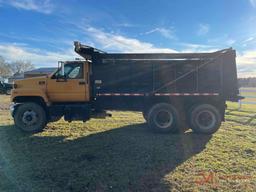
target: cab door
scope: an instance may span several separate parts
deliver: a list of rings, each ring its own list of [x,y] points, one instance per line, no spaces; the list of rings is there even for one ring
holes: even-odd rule
[[[64,65],[64,71],[65,75],[64,76],[60,78],[59,76],[60,72],[58,71],[47,80],[47,94],[50,101],[51,102],[84,102],[89,101],[89,65],[86,61],[86,63],[82,62],[76,62],[72,63],[68,63]]]

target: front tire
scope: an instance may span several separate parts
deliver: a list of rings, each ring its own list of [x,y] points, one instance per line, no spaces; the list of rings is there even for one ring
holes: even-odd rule
[[[190,110],[189,119],[190,125],[193,131],[199,133],[208,134],[212,134],[214,133],[220,128],[221,124],[221,116],[219,111],[215,106],[208,104],[200,104],[195,106]]]
[[[39,132],[43,130],[47,122],[46,117],[46,113],[43,107],[40,105],[36,103],[24,103],[20,105],[19,105],[15,112],[14,117],[15,126],[21,130],[25,132],[36,133],[34,132]]]
[[[170,104],[164,103],[158,103],[160,104],[156,104],[149,110],[148,115],[147,121],[150,129],[156,132],[163,133],[167,133],[171,132],[173,133],[178,132],[180,124],[179,120],[180,122],[179,114],[175,107]]]

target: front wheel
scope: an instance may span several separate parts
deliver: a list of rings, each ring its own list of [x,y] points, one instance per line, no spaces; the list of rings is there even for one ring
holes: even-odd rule
[[[216,132],[219,128],[221,125],[221,116],[219,111],[215,106],[208,104],[200,104],[195,106],[190,110],[189,119],[190,125],[193,131],[199,133],[208,134],[212,134]]]
[[[15,112],[14,117],[15,126],[21,130],[25,132],[38,132],[42,131],[46,124],[47,123],[45,110],[44,109],[42,106],[35,103],[24,103],[20,105],[19,105]]]

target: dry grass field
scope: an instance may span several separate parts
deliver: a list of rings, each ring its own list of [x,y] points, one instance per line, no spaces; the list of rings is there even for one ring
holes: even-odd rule
[[[225,122],[217,133],[211,136],[194,134],[190,131],[183,134],[156,134],[149,131],[141,113],[131,112],[122,112],[112,111],[113,117],[101,120],[91,120],[85,123],[79,122],[66,123],[62,120],[58,122],[49,124],[43,132],[35,134],[25,134],[16,129],[13,125],[13,121],[7,108],[9,100],[8,96],[0,96],[1,107],[0,112],[0,191],[28,191],[45,192],[52,191],[56,192],[75,191],[197,191],[256,191],[256,106],[244,105],[241,111],[237,111],[237,104],[229,103]]]

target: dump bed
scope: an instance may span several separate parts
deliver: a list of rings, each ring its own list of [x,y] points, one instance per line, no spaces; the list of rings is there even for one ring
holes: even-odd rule
[[[221,96],[225,99],[234,101],[238,100],[238,93],[239,95],[237,80],[236,59],[235,61],[236,53],[232,48],[226,49],[211,53],[152,53],[127,53],[107,53],[88,46],[82,45],[76,41],[75,46],[75,51],[83,57],[92,61],[92,69],[91,80],[93,96],[109,96],[113,95],[120,96],[127,96],[131,95],[136,96],[185,96],[208,95]]]

